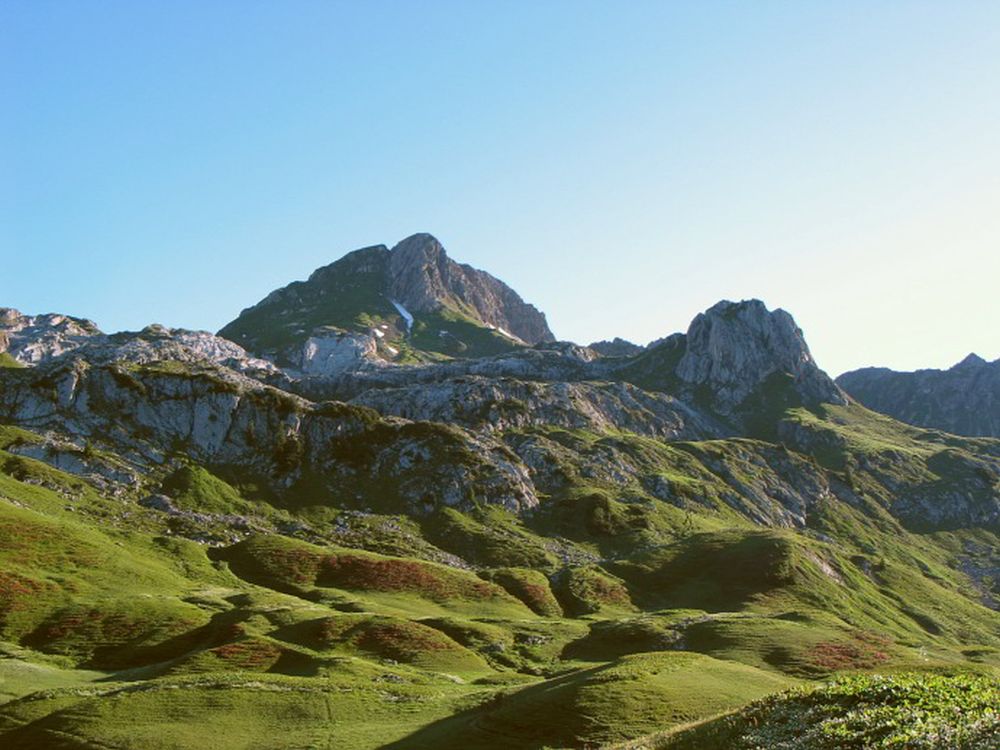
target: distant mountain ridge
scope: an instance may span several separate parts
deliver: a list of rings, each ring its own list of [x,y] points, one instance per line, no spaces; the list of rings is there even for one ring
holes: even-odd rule
[[[989,362],[975,354],[971,354],[948,370],[926,369],[910,372],[899,372],[884,368],[865,368],[842,374],[835,381],[847,392],[865,406],[916,426],[936,428],[957,434],[978,437],[1000,437],[1000,360]]]

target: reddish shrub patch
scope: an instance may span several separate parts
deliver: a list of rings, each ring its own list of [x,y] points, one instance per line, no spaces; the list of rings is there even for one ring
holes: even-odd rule
[[[281,656],[283,652],[282,648],[267,641],[255,639],[248,639],[225,644],[210,650],[209,653],[226,663],[229,668],[253,671],[264,671],[270,668]]]
[[[884,650],[891,642],[888,638],[864,631],[858,631],[853,634],[853,642],[822,642],[815,645],[809,653],[809,660],[814,666],[829,670],[862,669],[872,669],[889,660],[889,656]]]
[[[0,571],[0,628],[7,628],[16,613],[26,611],[38,606],[39,600],[57,591],[57,587],[49,583],[37,580],[11,572]]]
[[[385,622],[371,624],[364,628],[355,641],[358,647],[385,657],[409,663],[424,653],[456,650],[458,647],[445,636],[430,628],[412,623],[402,623]]]
[[[345,554],[328,556],[322,559],[321,570],[316,584],[349,589],[383,591],[406,591],[418,593],[438,601],[454,598],[492,598],[500,595],[500,590],[490,583],[439,570],[417,561]]]
[[[320,556],[307,549],[285,548],[281,549],[273,548],[267,550],[261,560],[269,573],[286,581],[298,584],[310,584],[314,582],[320,567]]]

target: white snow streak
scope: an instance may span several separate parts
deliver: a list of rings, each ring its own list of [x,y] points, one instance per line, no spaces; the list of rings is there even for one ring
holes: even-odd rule
[[[412,329],[414,319],[410,312],[401,304],[394,300],[390,300],[390,301],[404,319],[406,323],[408,332]]]

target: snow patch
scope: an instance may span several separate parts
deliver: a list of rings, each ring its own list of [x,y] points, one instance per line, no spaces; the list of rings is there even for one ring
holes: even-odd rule
[[[394,300],[389,300],[406,322],[408,332],[413,328],[414,319],[411,313],[400,303]]]
[[[519,337],[505,330],[504,328],[492,325],[488,323],[486,327],[499,333],[505,337],[517,343],[525,344],[525,342]]]

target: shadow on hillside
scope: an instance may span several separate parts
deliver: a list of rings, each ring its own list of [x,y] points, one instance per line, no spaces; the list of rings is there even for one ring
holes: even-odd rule
[[[400,740],[381,746],[381,750],[423,750],[427,748],[438,750],[508,750],[515,747],[525,750],[541,750],[548,747],[597,747],[598,743],[581,740],[578,731],[587,728],[587,718],[563,709],[572,707],[579,690],[590,677],[607,665],[580,670],[511,692],[498,693],[479,705],[442,719]]]

